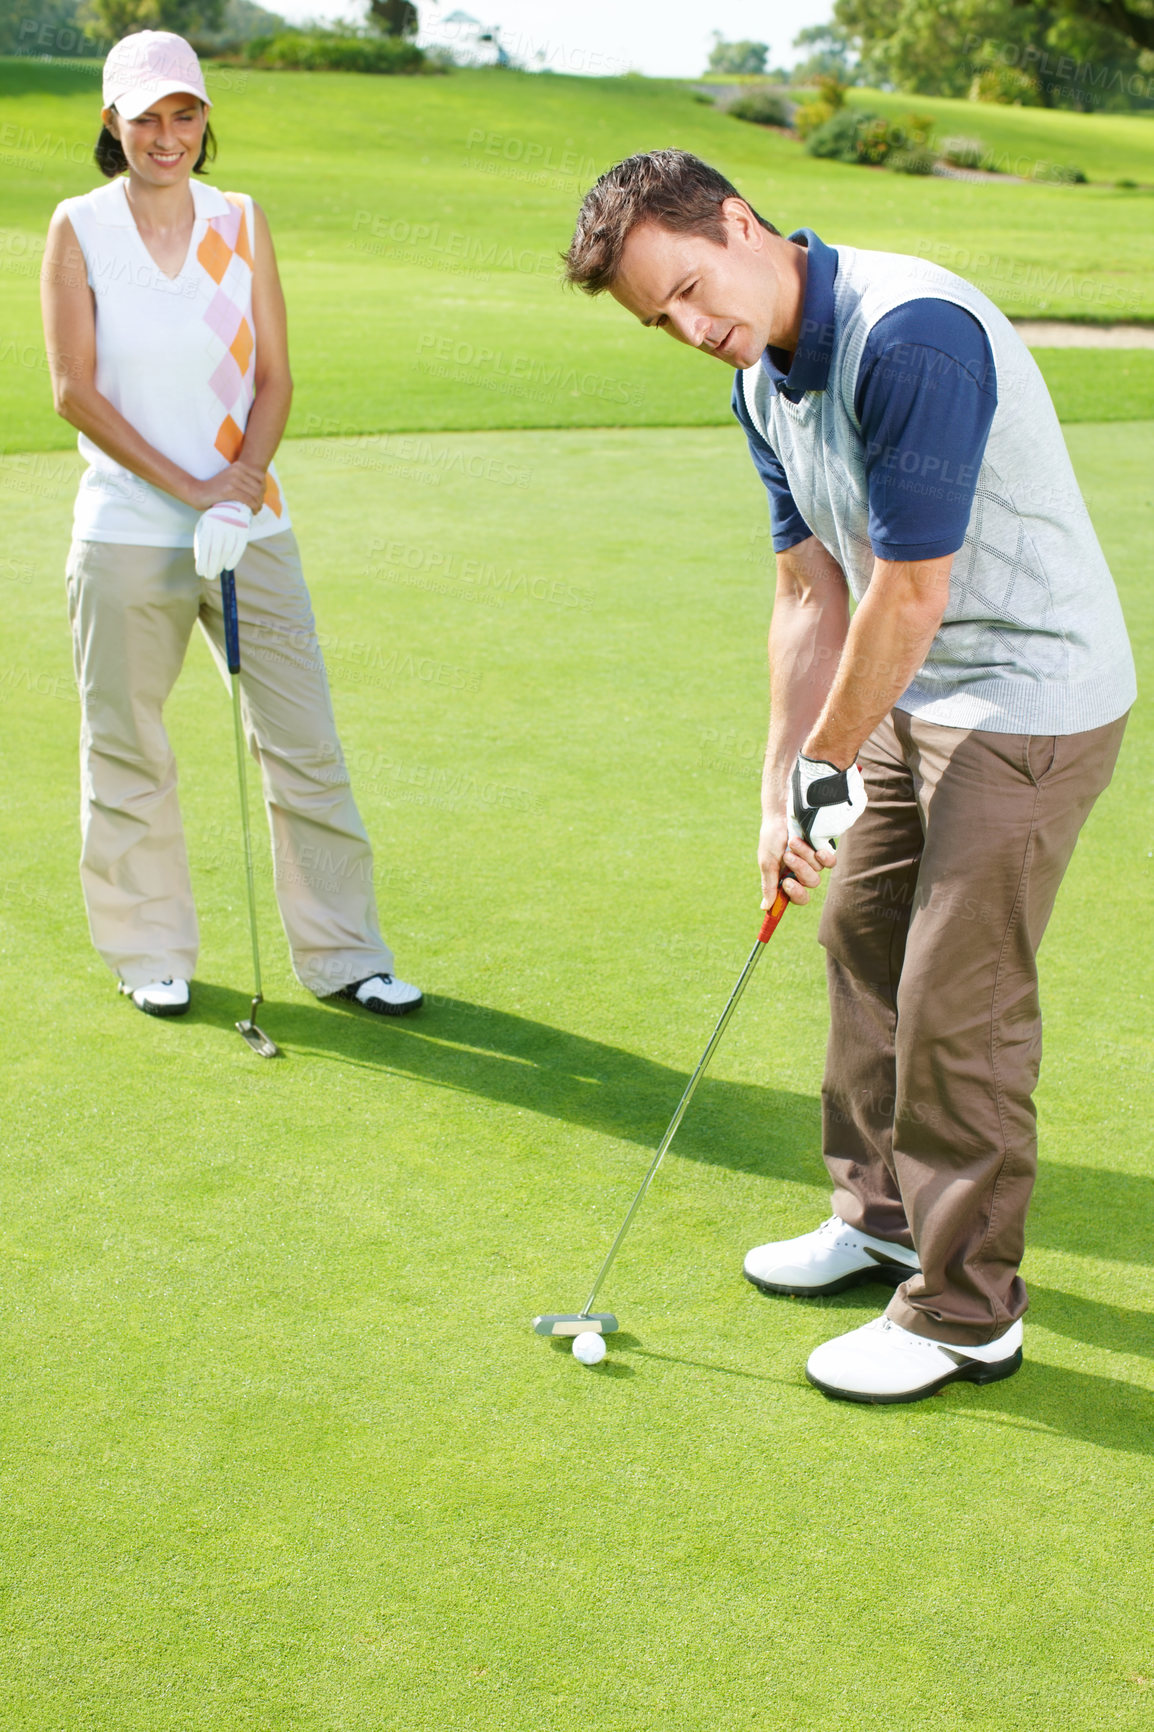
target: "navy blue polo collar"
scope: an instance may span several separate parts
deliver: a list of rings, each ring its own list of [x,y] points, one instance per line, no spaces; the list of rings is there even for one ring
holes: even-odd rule
[[[832,359],[834,332],[834,287],[838,263],[837,250],[825,245],[811,229],[800,229],[789,236],[789,241],[806,244],[808,259],[803,311],[798,346],[791,359],[785,351],[768,347],[761,356],[761,365],[780,394],[795,402],[807,392],[825,390]]]

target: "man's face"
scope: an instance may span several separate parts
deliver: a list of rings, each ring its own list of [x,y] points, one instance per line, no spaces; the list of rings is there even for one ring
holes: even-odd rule
[[[619,270],[610,292],[647,327],[662,329],[677,340],[714,357],[735,369],[754,366],[770,341],[779,342],[794,309],[783,306],[789,285],[778,268],[773,248],[783,243],[761,226],[741,199],[727,199],[721,207],[729,244],[722,246],[698,235],[677,233],[651,222],[636,226],[626,240]]]

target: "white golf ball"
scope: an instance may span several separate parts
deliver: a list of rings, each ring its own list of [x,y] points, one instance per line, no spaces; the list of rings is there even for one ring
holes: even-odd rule
[[[604,1340],[600,1333],[593,1331],[585,1331],[574,1337],[572,1349],[574,1356],[583,1364],[590,1367],[598,1364],[606,1357],[606,1348]]]

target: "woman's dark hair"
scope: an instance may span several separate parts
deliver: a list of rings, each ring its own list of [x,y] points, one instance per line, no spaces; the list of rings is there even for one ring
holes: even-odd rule
[[[106,178],[113,178],[127,170],[128,165],[121,143],[107,126],[102,126],[93,154],[95,162]],[[204,171],[205,165],[214,161],[217,153],[217,143],[210,123],[206,123],[200,152],[192,172],[199,174]]]

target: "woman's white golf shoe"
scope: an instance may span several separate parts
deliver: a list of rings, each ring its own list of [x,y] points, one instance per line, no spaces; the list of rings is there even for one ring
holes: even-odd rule
[[[342,989],[342,995],[353,1000],[376,1014],[391,1016],[405,1015],[421,1007],[424,999],[420,989],[387,973],[380,973],[361,981],[353,983]]]
[[[789,1240],[768,1243],[751,1249],[743,1262],[746,1279],[766,1293],[805,1296],[830,1295],[870,1279],[896,1286],[920,1270],[916,1251],[852,1229],[836,1215],[808,1234]]]
[[[182,1015],[188,1010],[190,1002],[189,982],[182,979],[166,979],[146,984],[137,988],[131,988],[122,982],[119,989],[121,993],[130,996],[137,1008],[152,1016],[168,1017]]]
[[[827,1396],[866,1403],[889,1404],[917,1401],[933,1394],[950,1382],[990,1383],[1013,1375],[1022,1363],[1023,1324],[1017,1319],[998,1340],[983,1346],[956,1346],[911,1333],[883,1315],[862,1327],[822,1344],[811,1354],[806,1367],[807,1379]]]

